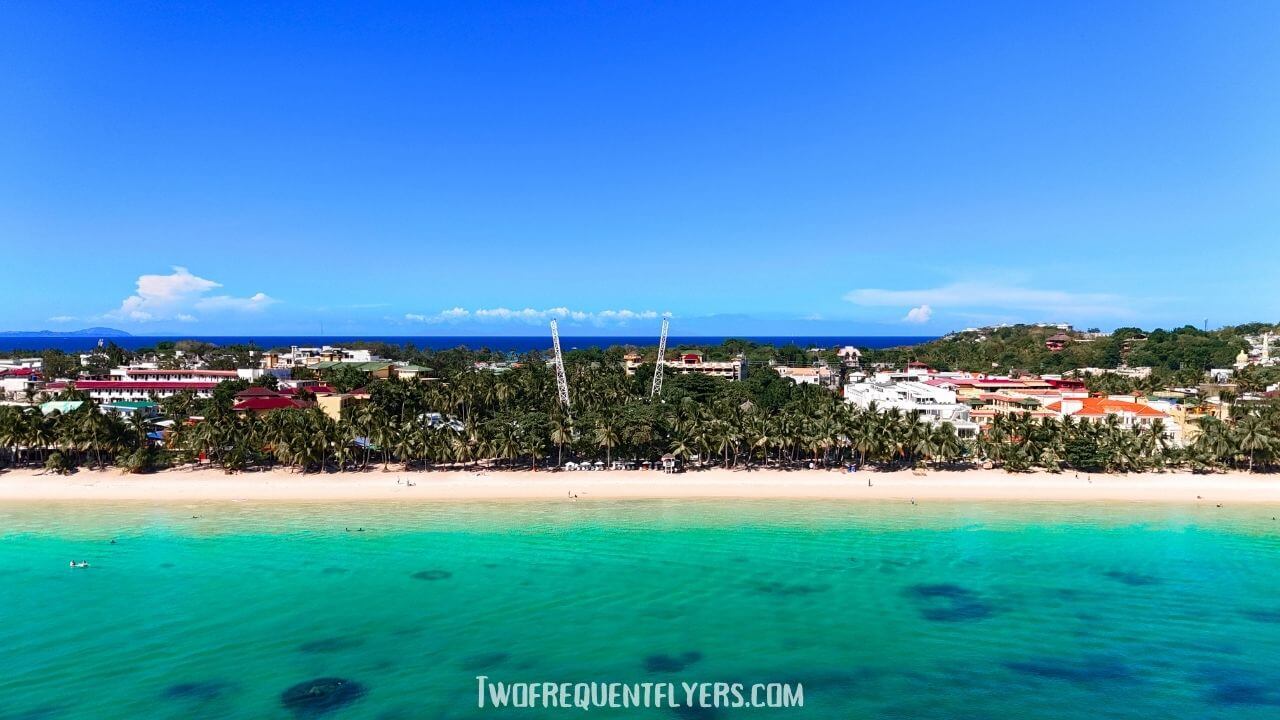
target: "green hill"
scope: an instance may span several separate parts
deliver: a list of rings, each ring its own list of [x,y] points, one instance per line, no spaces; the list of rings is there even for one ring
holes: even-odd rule
[[[1123,365],[1134,367],[1147,366],[1166,371],[1202,371],[1217,367],[1232,367],[1238,353],[1250,346],[1244,337],[1269,329],[1275,333],[1278,326],[1260,322],[1206,331],[1190,326],[1169,330],[1159,329],[1148,331],[1137,328],[1120,328],[1107,335],[1031,325],[1017,325],[958,332],[930,342],[913,346],[865,351],[863,362],[882,362],[900,365],[912,361],[922,362],[936,369],[1002,373],[1018,370],[1034,373],[1059,373],[1083,367],[1113,368]],[[1058,334],[1067,336],[1060,350],[1049,349],[1048,340]]]

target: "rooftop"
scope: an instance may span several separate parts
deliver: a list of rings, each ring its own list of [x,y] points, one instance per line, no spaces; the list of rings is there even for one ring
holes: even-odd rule
[[[1165,413],[1153,407],[1141,403],[1097,397],[1090,397],[1069,401],[1082,403],[1080,409],[1066,414],[1079,417],[1100,417],[1111,414],[1131,413],[1140,417],[1161,418],[1168,417]],[[1045,409],[1062,413],[1063,401],[1049,404]]]
[[[294,409],[304,407],[303,404],[290,398],[282,396],[272,397],[251,397],[237,402],[232,409],[236,411],[266,411],[280,409]]]
[[[170,370],[166,369],[125,368],[124,373],[129,376],[143,377],[161,375],[189,375],[199,377],[211,377],[238,378],[238,373],[234,370],[177,369]]]
[[[151,391],[176,390],[211,390],[217,386],[217,382],[194,381],[190,382],[117,381],[101,380],[83,380],[74,382],[75,388],[79,390],[128,390]],[[51,390],[62,390],[72,383],[66,382],[56,382],[47,384],[46,389]]]

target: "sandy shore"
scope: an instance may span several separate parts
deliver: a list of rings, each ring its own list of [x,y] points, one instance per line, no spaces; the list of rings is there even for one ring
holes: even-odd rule
[[[1280,503],[1280,476],[1237,473],[1202,475],[1187,473],[1103,475],[1031,473],[1011,474],[995,470],[845,473],[840,471],[708,470],[671,475],[654,471],[582,472],[483,472],[461,471],[405,472],[374,470],[360,473],[302,474],[283,470],[230,474],[208,468],[173,470],[150,475],[125,475],[117,470],[81,471],[69,476],[48,475],[31,469],[0,473],[0,503],[67,501],[139,501],[172,502],[249,500],[254,501],[435,501],[567,499],[571,491],[582,501],[597,499],[692,498],[891,500],[980,500],[1003,501],[1227,503]]]

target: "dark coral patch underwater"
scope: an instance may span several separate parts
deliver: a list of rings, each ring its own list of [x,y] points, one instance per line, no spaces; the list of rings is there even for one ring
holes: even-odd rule
[[[1242,615],[1247,618],[1258,622],[1271,623],[1280,623],[1280,610],[1262,609],[1250,609],[1242,611]]]
[[[195,681],[189,682],[176,683],[167,687],[163,694],[165,698],[176,700],[188,700],[202,702],[214,700],[226,694],[232,687],[230,683],[222,681]]]
[[[649,672],[680,672],[690,665],[701,660],[702,653],[695,651],[687,651],[676,656],[661,654],[647,656],[644,661],[644,667]]]
[[[322,653],[337,652],[360,646],[364,643],[363,639],[348,637],[332,637],[308,642],[301,644],[298,648],[299,652],[310,653]]]
[[[1135,679],[1134,671],[1119,659],[1098,656],[1100,657],[1087,657],[1079,660],[1047,657],[1005,662],[1004,667],[1020,674],[1044,679],[1059,680],[1084,685],[1108,682],[1121,682]]]
[[[1163,580],[1154,576],[1129,571],[1119,570],[1111,570],[1103,573],[1104,576],[1130,586],[1147,586],[1161,584]]]
[[[986,619],[995,613],[995,608],[970,589],[951,583],[936,583],[932,584],[916,584],[906,589],[906,594],[920,603],[919,612],[924,619],[937,622],[955,622]]]
[[[505,652],[491,652],[473,655],[463,659],[459,664],[463,669],[470,671],[485,670],[502,664],[509,659],[509,654]]]
[[[317,717],[342,708],[355,702],[366,694],[366,688],[361,684],[349,679],[334,677],[322,677],[295,684],[283,692],[280,699],[283,706],[299,717]]]

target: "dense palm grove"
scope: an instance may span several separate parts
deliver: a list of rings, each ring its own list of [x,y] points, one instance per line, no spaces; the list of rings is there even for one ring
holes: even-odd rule
[[[177,421],[156,445],[148,442],[148,422],[99,412],[90,402],[65,415],[12,406],[0,406],[0,462],[66,471],[78,466],[117,466],[136,473],[203,459],[230,472],[279,464],[303,471],[351,470],[398,464],[415,468],[457,467],[484,462],[536,468],[573,461],[654,460],[670,452],[689,466],[837,466],[852,464],[905,467],[986,463],[1012,470],[1138,471],[1178,466],[1204,471],[1231,468],[1273,471],[1280,468],[1280,409],[1273,404],[1238,405],[1230,421],[1204,419],[1203,434],[1188,448],[1170,448],[1160,425],[1137,433],[1111,424],[1002,415],[978,440],[962,441],[948,423],[935,426],[905,413],[858,411],[824,388],[794,384],[761,367],[740,383],[697,375],[669,376],[660,402],[648,399],[651,367],[632,376],[600,351],[571,353],[566,362],[574,401],[571,414],[557,404],[552,368],[535,358],[508,372],[496,373],[460,366],[428,382],[369,381],[370,400],[350,406],[337,422],[315,408],[277,410],[261,415],[233,413],[231,396],[240,385],[226,382],[211,401],[178,396],[162,402],[166,416]],[[351,385],[357,379],[336,376],[332,381]]]

